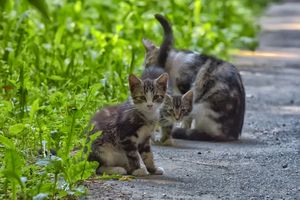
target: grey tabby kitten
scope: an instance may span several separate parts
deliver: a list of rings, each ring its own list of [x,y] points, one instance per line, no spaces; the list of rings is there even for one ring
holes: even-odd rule
[[[142,80],[133,75],[128,76],[131,95],[128,101],[120,105],[107,107],[96,113],[92,120],[94,127],[93,132],[102,131],[102,135],[92,142],[92,151],[89,156],[89,161],[98,161],[100,165],[96,173],[119,174],[131,174],[137,176],[142,176],[150,174],[163,174],[163,169],[155,166],[153,159],[153,155],[150,144],[150,138],[159,119],[159,109],[162,105],[167,88],[168,77],[168,73],[160,73],[155,69],[150,69],[143,72]],[[146,168],[142,165],[145,164]]]
[[[185,94],[188,90],[193,90],[193,109],[190,115],[190,119],[184,122],[184,128],[178,128],[173,130],[172,135],[174,138],[198,140],[210,140],[221,141],[236,140],[241,134],[244,120],[245,106],[245,93],[241,77],[236,67],[229,63],[213,57],[199,54],[191,51],[172,49],[173,41],[173,35],[171,25],[163,16],[156,14],[155,16],[164,29],[165,47],[164,48],[169,50],[165,54],[166,58],[165,69],[168,73],[170,77],[169,81],[175,94]],[[154,64],[158,60],[160,48],[156,47],[153,43],[148,40],[143,40],[144,47],[146,48],[146,52],[144,64],[146,68]],[[191,123],[193,119],[195,123],[195,127],[191,130]],[[163,116],[166,118],[169,116]]]
[[[165,44],[168,40],[164,40],[157,55],[157,59],[153,65],[147,67],[144,71],[141,80],[133,75],[129,75],[129,82],[131,97],[128,101],[121,105],[104,108],[93,117],[92,122],[95,126],[93,132],[98,131],[102,131],[102,136],[93,141],[92,146],[92,151],[89,156],[89,161],[98,161],[100,165],[97,171],[99,173],[106,173],[111,174],[115,173],[122,174],[130,174],[138,176],[147,175],[149,171],[152,174],[163,174],[163,169],[155,166],[151,149],[150,139],[159,120],[160,113],[159,112],[166,94],[168,86],[168,75],[164,70],[164,66],[167,58],[165,53],[169,50],[169,46]],[[142,160],[145,165],[143,168]]]
[[[171,96],[167,94],[165,98],[165,100],[161,109],[160,110],[160,120],[161,132],[162,136],[161,137],[160,142],[165,145],[171,145],[173,144],[171,136],[171,132],[173,128],[173,124],[182,122],[187,123],[190,119],[190,114],[192,110],[193,106],[193,93],[191,90],[182,95],[175,95]]]

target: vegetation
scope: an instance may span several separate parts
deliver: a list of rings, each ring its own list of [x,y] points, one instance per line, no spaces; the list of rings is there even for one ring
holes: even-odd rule
[[[233,48],[255,48],[257,28],[255,24],[255,17],[267,0],[252,7],[252,0],[172,0],[168,1],[146,0],[102,0],[37,0],[1,0],[0,5],[0,143],[0,199],[51,199],[81,195],[86,192],[81,182],[93,175],[97,164],[86,161],[90,141],[87,137],[89,119],[96,110],[106,104],[121,102],[127,98],[127,75],[132,72],[141,73],[144,51],[141,42],[142,37],[147,37],[159,44],[162,38],[162,29],[152,15],[163,12],[173,24],[177,48],[186,48],[227,58]],[[50,149],[56,150],[57,156],[50,156]]]

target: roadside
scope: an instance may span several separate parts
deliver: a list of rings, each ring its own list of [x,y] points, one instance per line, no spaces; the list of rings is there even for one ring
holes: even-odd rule
[[[300,161],[299,154],[300,132],[300,25],[300,3],[287,1],[282,4],[272,5],[261,20],[262,32],[260,39],[260,46],[255,53],[244,51],[239,55],[234,63],[240,68],[247,94],[247,107],[245,123],[241,140],[235,142],[219,143],[199,142],[176,140],[177,147],[170,147],[154,146],[154,152],[157,165],[163,167],[166,173],[162,176],[151,176],[130,181],[109,181],[88,183],[91,192],[86,199],[300,199]]]

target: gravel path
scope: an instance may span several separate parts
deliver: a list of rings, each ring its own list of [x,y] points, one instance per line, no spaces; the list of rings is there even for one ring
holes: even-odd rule
[[[217,143],[176,140],[177,147],[168,147],[154,146],[154,153],[157,164],[165,169],[165,176],[151,176],[130,181],[117,181],[95,182],[89,184],[90,192],[86,199],[224,199],[300,199],[300,159],[299,155],[300,133],[300,1],[285,1],[285,3],[272,5],[261,19],[262,29],[260,46],[255,53],[245,52],[238,56],[234,62],[240,69],[245,85],[247,96],[247,107],[245,123],[241,139],[237,142]]]

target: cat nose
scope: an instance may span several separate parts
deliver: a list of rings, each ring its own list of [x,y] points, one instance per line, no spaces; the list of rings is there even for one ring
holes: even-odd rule
[[[147,106],[148,108],[152,108],[154,106],[152,104],[148,104]]]

